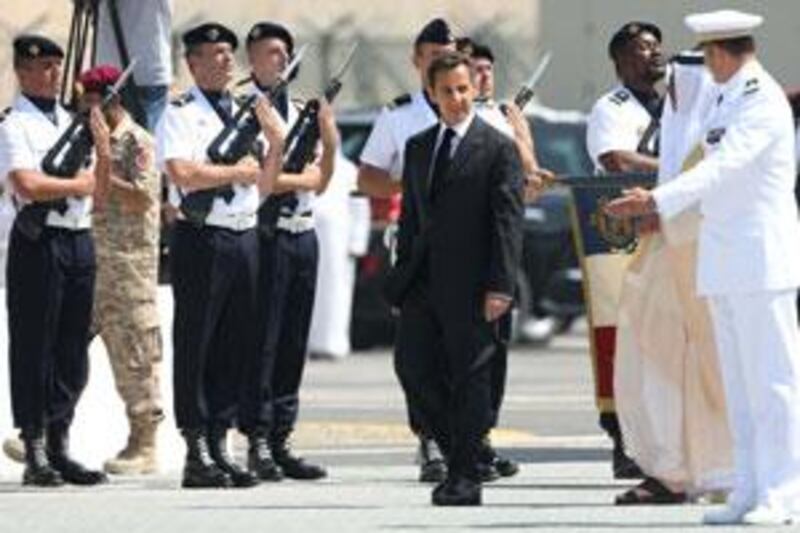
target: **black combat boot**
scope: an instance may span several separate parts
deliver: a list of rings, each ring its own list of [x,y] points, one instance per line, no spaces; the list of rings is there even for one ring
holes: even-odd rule
[[[221,470],[227,474],[230,478],[234,487],[242,487],[240,488],[252,487],[258,484],[258,479],[256,475],[240,467],[230,456],[227,449],[227,429],[223,428],[215,428],[209,431],[209,450],[211,458]]]
[[[187,453],[183,472],[182,487],[187,488],[226,488],[232,485],[231,477],[219,467],[210,457],[205,432],[199,429],[184,429],[182,433],[187,445]]]
[[[59,472],[65,483],[88,486],[108,483],[108,478],[103,471],[89,469],[69,456],[69,446],[68,427],[61,425],[56,425],[48,427],[46,442],[47,457],[52,467]]]
[[[23,485],[37,486],[42,487],[57,487],[63,485],[64,481],[60,473],[52,467],[47,457],[45,446],[45,442],[41,431],[23,431],[21,438],[24,444],[24,459],[25,467],[23,475]]]
[[[271,454],[266,435],[258,432],[254,432],[248,435],[249,446],[248,453],[248,469],[257,476],[260,480],[267,481],[281,481],[284,477],[282,470],[274,461]]]
[[[289,438],[290,431],[284,431],[279,433],[275,433],[271,436],[269,445],[273,459],[282,471],[285,477],[300,480],[315,480],[327,477],[327,472],[323,467],[306,462],[303,458],[293,455]]]
[[[443,483],[447,477],[447,466],[440,450],[435,441],[431,438],[420,434],[417,460],[420,465],[419,481],[426,483]]]

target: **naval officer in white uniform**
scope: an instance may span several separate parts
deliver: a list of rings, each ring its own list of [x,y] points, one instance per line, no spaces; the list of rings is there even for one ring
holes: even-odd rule
[[[283,132],[275,126],[276,118],[265,120],[272,112],[264,99],[255,106],[261,127],[269,142],[269,150],[255,154],[261,160],[245,159],[233,165],[214,163],[209,160],[208,147],[225,127],[231,124],[238,108],[228,88],[233,76],[234,54],[239,39],[229,28],[217,23],[205,23],[183,34],[186,61],[196,83],[189,91],[169,105],[157,126],[157,157],[160,168],[169,178],[171,203],[182,211],[173,232],[171,251],[172,282],[175,305],[173,340],[174,348],[174,398],[176,423],[186,441],[187,449],[182,484],[185,488],[250,487],[258,483],[258,478],[235,463],[226,452],[226,432],[248,415],[248,406],[239,393],[254,365],[257,354],[255,321],[259,242],[256,229],[260,192],[270,193],[281,164]]]
[[[697,292],[710,300],[734,443],[735,483],[726,508],[706,514],[705,523],[781,524],[790,522],[800,509],[800,344],[794,295],[800,282],[800,227],[793,191],[796,176],[795,139],[790,106],[781,88],[756,60],[752,30],[762,23],[762,17],[733,11],[721,11],[687,16],[686,25],[700,37],[707,65],[720,89],[704,135],[705,158],[695,167],[650,192],[638,188],[627,191],[624,197],[608,205],[610,213],[627,217],[654,211],[667,220],[698,203],[702,214],[698,256]]]

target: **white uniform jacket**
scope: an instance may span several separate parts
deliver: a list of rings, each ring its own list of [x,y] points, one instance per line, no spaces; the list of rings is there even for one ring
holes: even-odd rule
[[[174,159],[203,163],[208,162],[207,148],[224,127],[222,121],[200,89],[195,86],[182,96],[168,105],[156,129],[156,153],[159,169],[164,173],[167,160]],[[229,203],[220,197],[214,199],[210,216],[221,219],[243,215],[255,215],[259,205],[259,193],[256,185],[233,184],[235,195]],[[170,201],[176,208],[180,205],[181,197],[175,185],[170,184]],[[233,114],[238,110],[234,101]],[[190,191],[181,191],[185,194]]]
[[[73,121],[70,114],[59,105],[55,105],[55,124],[27,98],[21,94],[15,100],[5,119],[0,124],[0,177],[7,184],[7,175],[14,170],[28,170],[41,171],[41,163],[47,153]],[[68,227],[78,229],[91,227],[92,197],[86,197],[66,197],[68,209],[64,214],[52,209],[48,214],[46,222],[48,226]],[[13,184],[8,183],[17,205],[29,204],[30,199],[22,197],[13,190]]]
[[[601,97],[594,105],[587,120],[587,150],[598,172],[604,171],[599,159],[605,154],[615,151],[624,151],[635,152],[652,121],[651,115],[633,94],[625,87],[620,85]],[[650,141],[653,145],[657,137],[655,134]],[[647,146],[653,150],[655,146]]]
[[[705,158],[692,169],[654,190],[654,199],[661,216],[668,219],[699,202],[702,218],[699,241],[698,264],[698,291],[702,296],[791,289],[800,285],[800,226],[793,193],[796,171],[794,148],[794,131],[790,107],[782,89],[756,61],[744,65],[737,74],[722,86],[704,136]]]
[[[402,178],[405,147],[407,140],[412,136],[432,126],[438,122],[438,117],[421,90],[412,94],[396,99],[393,104],[383,109],[375,122],[369,137],[360,157],[361,162],[388,172],[396,181]]]

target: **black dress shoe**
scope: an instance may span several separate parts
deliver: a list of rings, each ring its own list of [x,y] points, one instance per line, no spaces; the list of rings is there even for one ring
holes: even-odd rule
[[[479,461],[484,464],[491,465],[499,477],[510,477],[516,475],[519,471],[519,465],[511,459],[498,454],[496,449],[492,446],[489,434],[486,434],[482,439],[479,454]],[[481,473],[479,469],[479,475]]]
[[[425,483],[443,483],[447,477],[447,468],[446,463],[437,445],[434,440],[428,437],[420,435],[417,455],[417,459],[420,465],[419,481]]]
[[[46,442],[47,456],[49,462],[53,469],[59,473],[64,482],[77,485],[89,486],[107,483],[109,477],[102,471],[89,469],[69,456],[68,430],[62,426],[48,429]]]
[[[214,463],[224,472],[230,477],[233,487],[242,488],[253,487],[259,483],[258,477],[253,473],[239,466],[230,456],[227,449],[227,429],[215,429],[209,432],[209,454]]]
[[[274,461],[283,473],[285,477],[298,480],[317,480],[327,477],[327,472],[323,467],[308,462],[301,457],[294,455],[291,449],[290,443],[287,435],[271,440],[270,445],[271,454]]]
[[[495,460],[493,464],[498,473],[502,477],[511,477],[516,475],[519,471],[519,464],[515,461],[509,458],[498,455]]]
[[[493,482],[499,479],[500,475],[496,467],[494,462],[490,463],[477,463],[476,468],[478,477],[482,483],[488,483]]]
[[[64,481],[59,472],[52,468],[47,458],[44,441],[43,437],[23,439],[24,445],[24,452],[25,466],[22,483],[27,486],[50,487],[56,487],[64,485]]]
[[[432,504],[438,506],[480,506],[482,503],[482,497],[481,484],[465,477],[457,477],[455,478],[450,478],[436,487],[432,494]]]
[[[282,469],[273,461],[266,437],[261,435],[252,435],[247,439],[249,440],[248,457],[248,469],[257,476],[260,480],[276,482],[284,479],[284,475]]]
[[[432,459],[420,465],[419,481],[425,483],[441,483],[445,481],[447,476],[447,467],[443,459]]]
[[[232,481],[229,475],[225,472],[211,459],[205,434],[202,430],[194,429],[190,430],[183,430],[183,435],[187,445],[187,452],[182,480],[182,488],[226,488],[232,486]]]

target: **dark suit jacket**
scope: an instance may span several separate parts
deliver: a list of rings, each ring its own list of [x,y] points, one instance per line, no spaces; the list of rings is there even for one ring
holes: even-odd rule
[[[434,305],[441,306],[454,317],[481,316],[483,300],[487,292],[495,292],[513,296],[516,274],[521,255],[523,212],[523,172],[517,150],[509,138],[476,116],[459,144],[451,162],[440,197],[433,203],[430,196],[430,176],[439,124],[410,138],[406,144],[403,180],[403,201],[399,227],[396,269],[413,279],[423,268],[427,268],[429,297]]]

